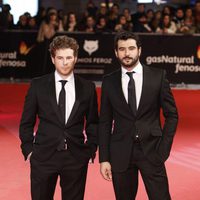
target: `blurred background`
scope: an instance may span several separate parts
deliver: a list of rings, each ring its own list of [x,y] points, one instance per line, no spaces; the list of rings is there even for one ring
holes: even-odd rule
[[[141,62],[152,67],[165,69],[177,104],[179,115],[179,123],[172,150],[171,155],[166,164],[168,171],[170,189],[173,200],[199,200],[200,192],[200,115],[200,0],[195,0],[92,0],[0,0],[0,164],[0,199],[7,200],[19,199],[24,200],[30,200],[30,182],[29,178],[30,172],[29,163],[24,161],[21,153],[18,128],[24,101],[31,79],[54,71],[48,50],[49,44],[54,36],[63,34],[76,38],[80,46],[78,58],[75,68],[75,73],[96,83],[99,107],[101,92],[101,82],[104,75],[120,67],[115,58],[113,48],[113,41],[116,33],[123,30],[133,31],[140,36],[142,43],[142,49]],[[94,164],[89,165],[86,189],[85,200],[114,200],[114,195],[112,184],[103,180],[99,172],[98,153]],[[140,181],[137,200],[146,200],[147,198],[143,182]],[[60,188],[56,187],[55,200],[61,199]]]
[[[200,29],[200,1],[190,0],[107,0],[50,0],[14,0],[0,0],[0,7],[0,81],[7,81],[15,82],[24,81],[29,81],[31,78],[51,72],[55,69],[51,63],[48,48],[50,42],[55,35],[62,34],[66,34],[76,38],[80,45],[79,57],[75,72],[82,76],[97,82],[101,82],[103,75],[111,72],[120,66],[114,57],[113,44],[114,33],[124,30],[132,31],[141,36],[143,47],[141,61],[145,64],[155,67],[163,68],[167,70],[168,77],[172,86],[185,87],[192,85],[192,87],[198,87],[200,80],[199,76],[200,68],[200,41],[199,37]],[[108,43],[110,48],[106,48]]]

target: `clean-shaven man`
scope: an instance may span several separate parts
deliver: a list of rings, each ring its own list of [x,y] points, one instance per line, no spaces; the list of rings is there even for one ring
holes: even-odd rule
[[[86,177],[89,158],[94,158],[97,145],[97,126],[98,122],[97,99],[95,86],[92,82],[85,80],[73,73],[74,67],[77,60],[78,52],[79,47],[75,39],[63,35],[55,37],[51,43],[49,49],[52,61],[55,66],[55,72],[32,80],[25,101],[24,108],[20,124],[20,135],[22,152],[26,160],[30,158],[31,174],[31,192],[32,200],[53,200],[56,183],[59,175],[62,195],[62,200],[83,200],[84,196]],[[36,134],[34,134],[34,128],[37,117],[39,122],[37,127]]]

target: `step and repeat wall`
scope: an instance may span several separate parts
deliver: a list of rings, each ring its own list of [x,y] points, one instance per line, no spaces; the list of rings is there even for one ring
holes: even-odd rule
[[[142,51],[141,62],[152,67],[154,67],[166,69],[169,81],[175,84],[183,83],[186,84],[200,84],[200,35],[168,35],[146,34],[139,34],[142,42]],[[51,62],[49,52],[48,50],[50,41],[45,41],[41,43],[36,43],[37,32],[28,31],[26,32],[14,31],[0,32],[0,78],[28,79],[48,73],[54,70],[54,68]],[[105,75],[120,67],[118,62],[115,57],[113,41],[115,35],[110,33],[100,34],[72,33],[63,32],[58,34],[64,34],[76,38],[80,46],[78,60],[75,69],[76,73],[88,79],[96,81],[101,81],[104,74]]]

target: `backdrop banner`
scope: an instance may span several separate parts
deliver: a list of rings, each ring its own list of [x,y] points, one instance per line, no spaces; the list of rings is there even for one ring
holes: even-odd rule
[[[166,69],[169,81],[175,84],[181,83],[188,84],[200,84],[200,39],[199,35],[169,35],[147,34],[139,34],[142,42],[142,51],[141,62],[152,67],[154,67]],[[11,31],[7,32],[1,32],[0,37],[1,44],[0,47],[0,78],[23,78],[27,79],[39,76],[53,71],[54,69],[53,65],[52,65],[48,49],[51,41],[47,40],[41,43],[36,43],[37,32],[28,31],[24,32],[18,31]],[[76,73],[88,79],[96,81],[101,81],[104,74],[105,75],[120,67],[118,62],[115,57],[114,50],[114,34],[110,33],[98,34],[74,33],[60,32],[59,35],[64,34],[76,38],[80,46],[78,60],[75,69]]]

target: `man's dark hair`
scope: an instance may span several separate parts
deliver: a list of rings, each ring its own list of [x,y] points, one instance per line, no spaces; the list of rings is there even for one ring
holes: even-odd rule
[[[63,35],[61,36],[56,36],[50,44],[49,46],[49,50],[52,57],[55,57],[56,50],[69,48],[73,50],[74,50],[74,56],[77,57],[78,53],[79,46],[77,42],[74,38],[66,36],[67,35]]]
[[[136,41],[136,44],[139,49],[141,46],[141,42],[138,36],[139,35],[137,35],[132,32],[127,31],[124,31],[117,33],[114,40],[114,47],[116,51],[118,47],[118,41],[121,40],[125,40],[132,39]]]

